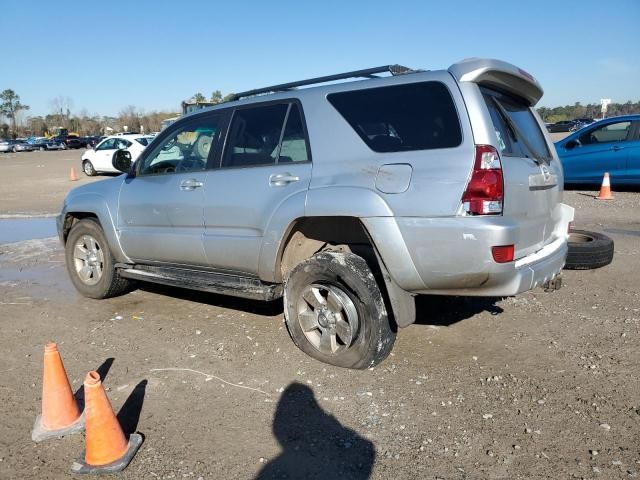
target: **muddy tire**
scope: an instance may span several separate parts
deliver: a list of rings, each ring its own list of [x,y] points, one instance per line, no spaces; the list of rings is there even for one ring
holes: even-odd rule
[[[114,267],[114,260],[109,248],[107,240],[102,229],[95,219],[83,219],[72,227],[67,239],[65,247],[65,257],[67,270],[71,280],[77,290],[85,297],[97,299],[102,299],[117,296],[127,292],[133,287],[133,283],[129,280],[120,277]]]
[[[284,295],[285,320],[290,334],[295,344],[308,355],[323,362],[345,368],[366,369],[379,363],[386,358],[392,349],[396,336],[390,321],[382,294],[370,269],[364,259],[351,253],[325,251],[303,261],[292,270],[285,282]]]
[[[579,270],[594,269],[602,267],[611,263],[614,255],[614,243],[612,239],[605,235],[599,233],[582,230],[571,230],[568,245],[568,253],[564,269]]]

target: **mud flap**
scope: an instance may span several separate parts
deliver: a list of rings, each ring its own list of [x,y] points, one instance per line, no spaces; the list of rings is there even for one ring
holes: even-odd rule
[[[374,247],[375,254],[384,280],[394,319],[399,328],[403,328],[415,323],[416,318],[415,295],[401,289],[391,277],[379,254]]]

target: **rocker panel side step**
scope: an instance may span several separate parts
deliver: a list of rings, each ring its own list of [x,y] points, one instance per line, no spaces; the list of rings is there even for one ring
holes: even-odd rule
[[[118,273],[125,278],[202,291],[257,300],[271,301],[282,297],[282,284],[265,283],[256,278],[227,274],[171,267],[161,267],[142,265],[117,264]]]

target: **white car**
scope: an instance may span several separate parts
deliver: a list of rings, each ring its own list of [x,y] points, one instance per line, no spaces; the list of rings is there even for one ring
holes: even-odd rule
[[[88,176],[94,176],[100,173],[121,173],[112,166],[112,161],[113,155],[116,150],[125,149],[131,153],[132,161],[136,160],[153,138],[147,135],[133,134],[128,135],[115,135],[107,137],[93,148],[86,151],[81,158],[83,172]]]

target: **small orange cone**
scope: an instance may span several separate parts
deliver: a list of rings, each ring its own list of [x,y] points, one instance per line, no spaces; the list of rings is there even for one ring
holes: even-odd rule
[[[601,187],[599,194],[597,198],[599,200],[613,200],[614,198],[611,192],[609,173],[605,171]]]
[[[51,438],[59,438],[65,435],[81,431],[84,427],[83,418],[74,396],[59,352],[56,343],[47,343],[44,350],[44,367],[42,397],[42,412],[36,419],[32,432],[32,440],[36,442]]]
[[[101,382],[98,372],[92,371],[87,374],[84,382],[85,400],[86,435],[86,449],[84,453],[71,467],[72,473],[89,473],[93,474],[117,472],[125,469],[128,465],[141,445],[143,440],[141,434],[131,433],[128,442],[113,410]]]
[[[70,171],[70,175],[69,177],[70,181],[77,181],[78,179],[76,172],[75,167],[71,167]]]

